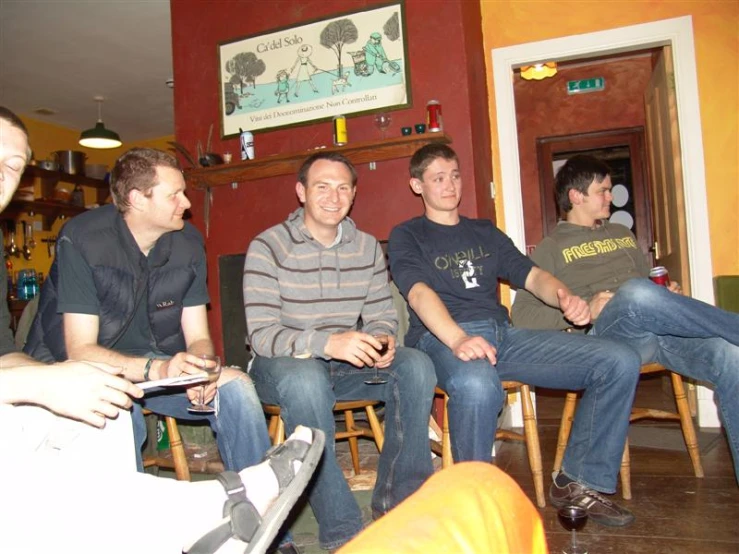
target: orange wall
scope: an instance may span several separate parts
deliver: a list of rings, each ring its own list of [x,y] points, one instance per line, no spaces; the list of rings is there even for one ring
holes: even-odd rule
[[[737,74],[739,66],[739,2],[655,1],[606,2],[585,1],[571,2],[559,1],[501,0],[491,1],[481,0],[483,37],[487,68],[488,82],[493,82],[489,105],[492,130],[497,126],[492,70],[491,49],[650,22],[688,15],[692,16],[696,55],[705,164],[710,237],[714,275],[739,274],[739,225],[737,215],[739,208],[739,85]],[[499,148],[493,140],[493,165],[498,197],[502,198]],[[503,222],[502,202],[497,202],[498,221]]]

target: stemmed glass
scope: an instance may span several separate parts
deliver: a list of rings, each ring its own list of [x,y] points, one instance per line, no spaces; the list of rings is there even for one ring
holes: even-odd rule
[[[577,543],[576,535],[576,531],[582,530],[587,522],[588,516],[586,508],[570,505],[559,508],[558,513],[558,518],[562,526],[567,530],[571,531],[571,543],[569,548],[563,549],[562,554],[587,554],[586,548]]]
[[[208,383],[212,383],[218,380],[221,369],[221,361],[219,356],[207,354],[198,355],[200,362],[197,367],[207,373]],[[205,391],[206,385],[199,386],[199,403],[188,407],[188,412],[201,413],[215,413],[215,409],[205,403]]]
[[[374,338],[381,343],[382,347],[377,351],[382,357],[387,353],[389,346],[389,339],[388,335],[373,335]],[[364,381],[365,384],[373,385],[378,384],[383,384],[387,383],[387,380],[379,376],[378,371],[377,365],[375,362],[374,369],[374,376]]]
[[[389,114],[382,112],[384,113],[377,113],[374,119],[376,127],[381,131],[381,135],[384,140],[386,131],[392,122],[392,118]]]

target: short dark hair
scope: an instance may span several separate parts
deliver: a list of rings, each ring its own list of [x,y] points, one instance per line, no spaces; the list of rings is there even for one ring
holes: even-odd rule
[[[352,163],[343,154],[336,152],[318,152],[308,157],[301,166],[298,173],[298,180],[303,186],[307,186],[307,180],[309,171],[313,164],[320,160],[325,160],[344,164],[350,172],[352,180],[352,185],[355,186],[357,182],[357,175],[356,170]]]
[[[0,106],[0,119],[5,121],[12,126],[17,128],[23,132],[26,136],[27,139],[29,134],[25,125],[21,119],[12,111],[4,106]]]
[[[409,169],[411,177],[422,180],[424,172],[435,159],[441,158],[448,161],[456,161],[459,165],[459,160],[457,154],[452,148],[445,144],[432,143],[424,146],[415,152],[410,160]]]
[[[573,209],[569,196],[569,191],[573,189],[587,195],[588,187],[595,181],[600,184],[611,172],[608,165],[592,156],[583,154],[571,157],[558,171],[555,178],[555,199],[560,212],[560,216],[563,216]]]
[[[149,196],[152,188],[158,184],[156,171],[156,167],[167,167],[181,171],[180,164],[174,156],[166,152],[150,148],[133,148],[118,158],[110,175],[110,188],[113,201],[120,213],[125,213],[131,205],[128,198],[131,190],[138,190]]]

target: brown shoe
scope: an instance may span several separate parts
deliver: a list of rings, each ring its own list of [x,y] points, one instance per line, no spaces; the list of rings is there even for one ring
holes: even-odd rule
[[[549,489],[550,502],[556,507],[561,507],[570,505],[582,507],[587,510],[589,518],[596,523],[608,526],[619,527],[631,524],[635,518],[632,513],[609,500],[600,493],[575,481],[570,482],[563,486],[557,486],[556,478]]]

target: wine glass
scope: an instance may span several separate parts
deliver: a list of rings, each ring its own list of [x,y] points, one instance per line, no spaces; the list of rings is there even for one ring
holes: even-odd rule
[[[583,529],[587,521],[588,517],[587,510],[579,506],[570,505],[561,507],[557,512],[560,523],[565,529],[571,531],[571,542],[570,546],[562,551],[562,554],[587,554],[586,548],[577,543],[576,532]]]
[[[373,335],[373,339],[374,338],[381,343],[382,347],[376,351],[383,357],[387,352],[389,347],[389,339],[388,335],[382,335]],[[387,383],[387,380],[379,376],[378,371],[377,365],[375,362],[374,369],[374,376],[364,381],[365,384],[373,385],[378,384],[383,384]]]
[[[382,112],[376,114],[374,119],[375,125],[381,132],[381,135],[384,140],[387,128],[389,127],[392,122],[392,117],[386,113]]]
[[[207,354],[197,355],[200,361],[197,367],[207,373],[208,383],[212,383],[218,380],[221,369],[221,361],[219,356]],[[198,403],[188,407],[188,412],[201,413],[215,413],[215,409],[205,403],[205,385],[199,387],[199,399]]]

